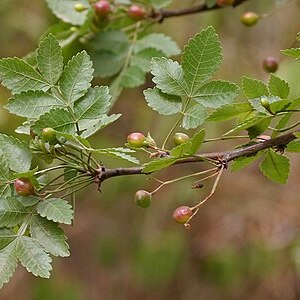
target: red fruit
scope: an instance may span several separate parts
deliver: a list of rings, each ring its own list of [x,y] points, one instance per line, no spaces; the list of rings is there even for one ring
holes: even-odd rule
[[[138,148],[145,146],[147,146],[146,138],[142,133],[138,132],[136,132],[129,134],[127,137],[127,142],[132,146]]]
[[[260,17],[259,15],[254,12],[247,12],[242,15],[240,21],[241,19],[241,21],[244,25],[249,27],[255,25],[258,21]]]
[[[193,214],[193,212],[189,206],[181,206],[177,208],[176,208],[174,212],[173,213],[173,219],[177,222],[182,224],[187,222],[189,219]]]
[[[109,2],[105,0],[101,0],[97,2],[94,5],[95,12],[99,15],[104,16],[111,12],[111,7]]]
[[[137,5],[131,5],[128,10],[128,16],[134,19],[141,19],[145,16],[146,12],[144,8]]]
[[[233,4],[235,0],[217,0],[216,3],[217,5],[222,7],[223,6],[231,6]]]
[[[147,192],[149,191],[142,190],[138,190],[135,194],[134,199],[135,203],[139,206],[143,208],[146,208],[150,206],[151,205],[152,197],[151,193]]]
[[[18,194],[21,196],[27,197],[28,196],[33,195],[35,194],[33,185],[32,184],[30,180],[26,178],[19,178],[15,180],[14,181],[14,186],[17,193]]]
[[[263,62],[263,67],[266,72],[271,73],[276,72],[276,71],[278,68],[278,60],[275,58],[270,56],[270,57],[265,58]]]

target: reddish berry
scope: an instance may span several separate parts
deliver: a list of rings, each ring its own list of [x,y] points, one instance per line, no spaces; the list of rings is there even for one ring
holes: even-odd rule
[[[105,0],[101,0],[97,2],[94,5],[95,12],[99,15],[104,16],[111,12],[111,7],[109,2]]]
[[[190,140],[190,138],[187,134],[181,133],[175,133],[173,137],[173,140],[175,145],[179,145],[184,143]]]
[[[233,4],[235,0],[217,0],[216,3],[217,5],[221,7],[224,6],[231,6]]]
[[[146,208],[150,206],[151,205],[152,197],[151,193],[147,192],[149,191],[142,190],[138,190],[135,194],[134,199],[135,203],[139,206],[143,208]]]
[[[81,3],[76,3],[75,5],[74,3],[74,8],[77,12],[81,12],[86,10],[88,8]]]
[[[181,206],[177,208],[176,208],[174,212],[173,213],[173,219],[177,222],[182,224],[187,222],[189,219],[193,214],[193,212],[189,206]]]
[[[138,132],[136,132],[129,134],[127,137],[127,142],[132,146],[138,148],[145,146],[147,146],[146,138],[142,133]]]
[[[266,72],[271,73],[276,72],[276,71],[278,68],[278,60],[276,58],[272,57],[268,57],[264,59],[263,63],[263,67]]]
[[[128,9],[128,16],[132,18],[133,19],[141,19],[145,16],[146,12],[144,8],[137,5],[131,5]]]
[[[56,133],[54,129],[52,128],[44,128],[42,131],[42,137],[43,141],[47,142],[51,142],[56,141]]]
[[[26,196],[34,195],[34,188],[30,180],[26,178],[19,178],[15,180],[14,181],[14,186],[17,193],[21,196],[28,197]]]
[[[242,15],[240,21],[241,19],[241,21],[244,25],[249,27],[255,25],[258,21],[260,17],[259,15],[254,12],[247,12]]]

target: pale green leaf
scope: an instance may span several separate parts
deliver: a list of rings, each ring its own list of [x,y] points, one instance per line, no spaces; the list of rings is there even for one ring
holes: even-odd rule
[[[9,177],[9,168],[8,163],[4,155],[0,154],[0,180],[3,181],[8,181]]]
[[[120,147],[116,148],[97,149],[93,151],[96,152],[100,154],[112,157],[121,159],[135,164],[139,164],[139,160],[136,158],[128,154],[134,152],[132,150]]]
[[[175,163],[176,162],[176,158],[172,157],[164,157],[166,158],[162,158],[155,160],[154,160],[148,163],[144,164],[144,167],[142,171],[145,174],[154,172],[160,170],[169,166]]]
[[[261,81],[244,76],[242,80],[242,89],[245,96],[249,99],[260,98],[258,97],[264,96],[268,96],[269,94],[267,86]]]
[[[128,88],[132,88],[137,87],[145,83],[145,73],[140,67],[136,66],[131,66],[125,70],[122,74],[121,80],[120,84],[124,87]]]
[[[31,234],[32,238],[36,239],[43,247],[45,251],[50,253],[55,256],[66,257],[70,255],[68,245],[63,230],[59,227],[57,223],[48,220],[39,216],[35,216],[31,218],[30,226]]]
[[[259,112],[267,115],[271,115],[266,108],[262,106],[261,101],[262,97],[263,99],[267,99],[270,104],[281,101],[281,98],[280,98],[276,96],[263,96],[261,97],[250,99],[249,100],[250,103],[255,110]]]
[[[36,196],[27,196],[25,197],[21,196],[17,196],[13,198],[17,199],[24,207],[29,207],[34,205],[38,203],[38,202],[42,199]]]
[[[163,57],[164,55],[165,54],[161,51],[157,50],[153,48],[147,48],[135,54],[134,54],[131,59],[131,63],[130,61],[131,66],[136,66],[138,67],[146,73],[150,72],[151,68],[151,59],[154,57]]]
[[[146,90],[144,90],[144,95],[149,107],[156,111],[160,114],[165,115],[170,115],[175,114],[180,112],[182,108],[182,102],[180,97],[163,93],[159,89],[155,88],[151,89],[150,88]]]
[[[204,123],[207,116],[207,113],[205,107],[200,104],[195,104],[197,105],[192,106],[188,111],[184,113],[184,117],[182,123],[182,127],[186,129],[196,128],[196,127],[200,126]]]
[[[184,74],[184,77],[190,89],[191,96],[194,96],[196,91],[199,89],[199,86],[212,77],[212,76],[218,69],[221,63],[222,55],[220,42],[214,28],[211,26],[203,30],[190,40],[187,46],[185,46],[182,57],[182,66]]]
[[[0,228],[0,250],[2,250],[4,248],[13,241],[16,237],[16,233],[12,230],[8,228],[4,227],[2,228]],[[0,280],[1,282],[1,278]]]
[[[289,159],[285,156],[278,154],[272,150],[270,149],[269,149],[266,154],[265,158],[260,165],[260,169],[264,175],[270,179],[271,180],[277,183],[284,184],[287,182],[290,170],[290,166]]]
[[[273,74],[271,74],[270,79],[268,83],[268,88],[271,94],[271,95],[280,97],[281,99],[285,99],[288,97],[290,90],[290,88],[287,82],[277,77]]]
[[[58,198],[50,198],[40,202],[37,207],[37,211],[39,215],[55,222],[67,224],[71,224],[72,223],[73,215],[73,210],[71,205],[65,200]]]
[[[150,0],[152,6],[156,9],[160,9],[164,7],[165,7],[171,3],[172,3],[172,0]]]

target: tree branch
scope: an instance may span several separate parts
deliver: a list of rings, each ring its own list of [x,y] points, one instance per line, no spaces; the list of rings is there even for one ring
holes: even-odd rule
[[[181,9],[173,10],[162,10],[154,11],[148,16],[151,18],[156,19],[160,24],[166,18],[181,16],[193,14],[208,11],[219,9],[224,7],[216,5],[209,7],[205,4],[199,4],[201,5],[197,5],[190,7]],[[232,4],[233,8],[249,0],[237,0]]]
[[[181,164],[188,163],[203,162],[207,159],[229,162],[237,158],[247,156],[251,156],[262,150],[275,147],[283,147],[295,139],[297,137],[291,132],[272,139],[261,142],[230,151],[218,152],[214,152],[208,153],[198,154],[192,157],[184,158],[178,160],[173,164]],[[99,172],[99,181],[102,182],[107,179],[114,177],[132,175],[145,174],[147,173],[143,173],[143,167],[131,167],[127,168],[113,168],[115,169],[102,168]]]

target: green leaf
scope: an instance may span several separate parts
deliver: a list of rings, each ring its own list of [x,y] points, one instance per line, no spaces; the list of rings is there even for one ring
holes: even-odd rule
[[[183,76],[183,72],[181,67],[178,62],[174,61],[170,59],[162,58],[153,58],[151,62],[151,72],[154,76],[152,80],[162,92],[170,94],[179,96],[183,96],[188,94],[187,86]]]
[[[3,198],[7,198],[12,196],[14,188],[13,190],[12,186],[8,183],[4,183],[6,184],[1,184],[0,187],[0,197]]]
[[[178,46],[170,37],[165,35],[161,33],[151,33],[138,40],[137,41],[134,47],[134,52],[137,53],[143,51],[144,49],[151,48],[155,49],[162,52],[168,57],[179,54],[180,50]]]
[[[282,53],[285,55],[295,58],[297,61],[300,57],[300,48],[289,48],[291,49],[287,49],[281,50],[281,54]]]
[[[232,172],[241,170],[243,168],[249,165],[256,160],[261,156],[262,156],[263,152],[261,151],[254,155],[250,156],[240,157],[234,160],[231,165],[231,170]]]
[[[3,156],[5,155],[0,154],[0,180],[3,181],[8,181],[9,177],[9,168],[8,163],[5,157]]]
[[[17,196],[13,198],[17,199],[24,207],[29,207],[34,205],[38,203],[41,199],[39,197],[35,196],[27,196],[25,197],[21,196]]]
[[[267,99],[270,104],[270,105],[276,102],[278,102],[282,100],[278,97],[273,96],[269,96],[267,97],[263,96],[258,98],[250,99],[249,101],[254,109],[259,112],[267,115],[271,115],[266,108],[262,106],[261,101],[262,98],[265,99]]]
[[[200,148],[204,140],[205,136],[205,131],[203,128],[200,132],[196,133],[190,141],[192,145],[190,149],[189,154],[192,155],[196,154],[197,152]]]
[[[64,99],[69,105],[72,104],[86,93],[88,89],[91,85],[91,81],[93,78],[93,73],[92,62],[88,54],[84,51],[83,51],[72,57],[72,58],[65,67],[63,72],[59,81],[59,85],[62,95]]]
[[[3,284],[7,283],[12,276],[16,269],[18,261],[16,253],[16,244],[17,243],[13,242],[6,246],[0,253],[0,288],[2,288]]]
[[[14,198],[0,198],[0,227],[12,227],[21,223],[26,215],[28,214],[28,212],[24,206],[17,200]]]
[[[65,200],[63,200],[59,198],[49,198],[39,203],[37,207],[37,211],[39,215],[55,222],[67,224],[72,224],[73,214],[72,206]]]
[[[8,228],[2,227],[4,228],[0,228],[0,250],[2,250],[4,248],[13,241],[16,237],[16,233],[12,230]],[[0,280],[1,282],[1,278]]]
[[[160,51],[153,48],[147,48],[135,54],[134,54],[131,59],[131,63],[130,61],[131,66],[136,66],[138,67],[146,73],[150,72],[151,68],[151,59],[154,57],[163,57],[164,55],[164,53]]]
[[[271,95],[280,97],[281,99],[285,99],[288,97],[290,90],[290,88],[287,82],[277,77],[273,74],[272,73],[270,79],[268,83],[268,88],[271,94]]]
[[[242,89],[245,96],[249,99],[260,98],[258,97],[264,96],[268,96],[269,94],[267,86],[261,81],[244,76],[242,80]]]
[[[46,0],[47,3],[52,12],[60,19],[67,23],[69,23],[75,25],[81,25],[85,22],[88,12],[88,10],[81,12],[77,12],[74,8],[74,4],[76,4],[77,3],[73,0]],[[91,7],[88,0],[80,0],[80,3],[87,7]]]
[[[96,152],[100,154],[109,156],[121,159],[135,164],[139,164],[139,160],[136,158],[128,154],[129,153],[133,153],[134,151],[130,149],[120,147],[116,148],[97,149],[93,151]]]
[[[50,256],[46,253],[44,251],[36,240],[32,238],[25,236],[19,236],[15,241],[17,245],[16,248],[16,253],[18,258],[22,265],[26,268],[28,272],[30,272],[36,276],[39,276],[43,278],[50,278],[50,272],[52,269],[51,264],[51,260]]]
[[[184,113],[184,117],[182,123],[182,127],[186,129],[196,128],[204,123],[207,116],[207,113],[205,108],[201,104],[197,104],[193,106],[192,106],[188,111]]]
[[[31,165],[32,155],[27,145],[23,143],[19,140],[15,138],[2,134],[0,134],[0,155],[1,155],[5,158],[10,169],[11,170],[17,172],[25,172],[29,170]]]
[[[6,58],[0,59],[0,80],[2,81],[2,85],[6,87],[11,90],[13,94],[17,94],[23,91],[32,90],[41,90],[45,91],[49,89],[49,85],[37,71],[33,67],[23,60],[15,57],[16,58]]]
[[[73,118],[69,112],[67,110],[63,109],[53,109],[41,116],[39,120],[34,123],[33,129],[35,133],[40,134],[44,127],[45,128],[50,127],[60,132],[67,133],[71,134],[75,132],[75,122]]]
[[[53,34],[50,34],[42,40],[37,51],[37,57],[36,55],[38,69],[46,80],[52,85],[56,84],[62,73],[63,69],[63,59],[61,46],[56,38]]]
[[[272,118],[265,118],[260,121],[256,123],[250,127],[247,128],[248,134],[251,140],[252,139],[256,137],[261,134],[267,130],[269,125],[270,125],[271,119]]]
[[[159,89],[155,88],[152,89],[150,88],[146,90],[144,90],[144,95],[149,107],[156,111],[160,114],[165,115],[172,115],[180,112],[182,108],[182,102],[180,97],[163,93]]]
[[[284,184],[286,183],[289,175],[290,169],[290,165],[289,160],[286,156],[280,155],[269,149],[267,153],[265,158],[260,165],[260,169],[264,175],[270,179],[271,180],[277,183]]]
[[[172,0],[150,0],[152,6],[156,9],[160,9],[170,4],[171,2],[172,4]]]
[[[124,87],[128,88],[132,88],[137,87],[145,83],[145,73],[140,67],[136,66],[131,66],[125,70],[122,74],[121,80],[120,84]]]
[[[232,119],[237,118],[242,114],[253,111],[252,110],[252,106],[248,103],[236,103],[229,105],[225,105],[216,110],[211,114],[210,114],[206,120],[209,121],[223,121]]]
[[[217,80],[213,81],[207,83],[203,85],[197,90],[196,95],[193,99],[197,102],[201,104],[206,107],[213,108],[218,108],[222,106],[230,103],[234,101],[234,100],[238,94],[239,89],[237,85],[226,81]]]
[[[70,255],[68,245],[63,230],[59,227],[57,223],[48,220],[39,216],[35,216],[31,218],[30,226],[31,234],[32,238],[36,239],[43,247],[45,251],[50,253],[55,256],[66,257]]]
[[[287,145],[286,150],[286,151],[291,152],[300,152],[300,140],[295,140],[291,142]]]
[[[182,57],[182,66],[184,74],[184,77],[190,89],[191,96],[195,96],[196,91],[199,89],[199,86],[212,77],[212,76],[218,69],[221,63],[222,55],[220,42],[214,28],[211,26],[203,30],[190,40],[187,46],[185,46],[184,51]]]
[[[192,143],[189,141],[186,142],[181,144],[175,147],[170,151],[170,155],[175,158],[179,158],[181,157],[188,156],[191,151]]]
[[[154,160],[148,163],[144,164],[144,167],[142,171],[145,174],[154,172],[160,170],[169,166],[175,163],[177,159],[173,157],[164,157],[166,158],[162,158],[155,160]]]
[[[26,91],[16,95],[12,98],[9,99],[9,103],[4,107],[11,113],[23,117],[31,119],[38,119],[40,116],[54,108],[66,107],[62,101],[43,91]]]

